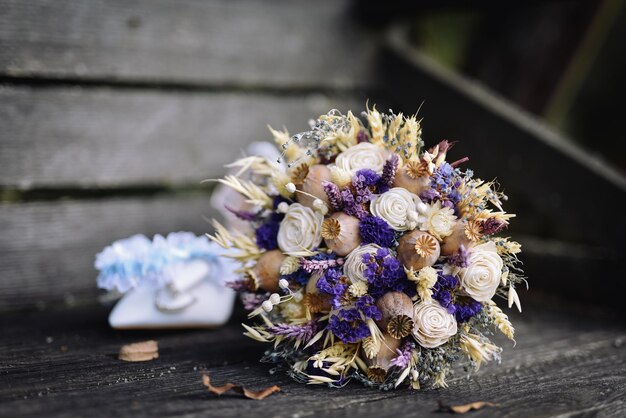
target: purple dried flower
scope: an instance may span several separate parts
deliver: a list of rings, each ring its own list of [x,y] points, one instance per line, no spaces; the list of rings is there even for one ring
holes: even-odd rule
[[[432,289],[433,291],[432,297],[439,302],[441,306],[445,308],[450,314],[454,314],[456,310],[456,307],[453,302],[453,291],[459,286],[459,280],[455,276],[449,275],[445,275],[439,272],[437,281]]]
[[[360,179],[362,183],[366,186],[374,186],[380,181],[381,177],[374,170],[370,169],[361,169],[356,172],[355,177]]]
[[[395,235],[393,230],[386,221],[381,218],[373,216],[369,216],[360,221],[359,226],[360,235],[364,244],[374,243],[382,247],[391,247],[394,241]]]
[[[224,207],[238,218],[245,221],[252,221],[256,219],[258,215],[258,214],[253,212],[242,210],[237,210],[227,205],[224,205]]]
[[[365,129],[361,129],[358,133],[356,138],[358,143],[367,142],[368,140],[367,134]]]
[[[340,311],[338,315],[331,315],[329,319],[328,328],[335,336],[345,343],[356,343],[369,336],[370,332],[369,328],[365,322],[361,321],[348,321],[341,318],[340,317],[344,311]]]
[[[382,175],[378,183],[378,189],[379,193],[383,193],[387,191],[392,187],[396,173],[398,165],[399,159],[398,155],[394,153],[387,160],[383,168]]]
[[[351,191],[347,187],[341,191],[342,199],[344,203],[344,212],[349,215],[355,217],[359,219],[363,219],[368,216],[369,216],[369,212],[363,208],[362,204],[357,203]]]
[[[375,298],[379,298],[385,293],[389,291],[398,291],[403,292],[410,296],[414,296],[416,292],[414,284],[408,280],[400,262],[394,257],[388,249],[384,248],[378,250],[374,257],[367,253],[363,255],[362,259],[365,265],[364,275],[367,279],[369,284],[369,294]]]
[[[465,247],[463,244],[461,244],[458,251],[452,255],[448,259],[448,263],[458,267],[465,268],[469,265],[468,259],[469,255],[469,251]]]
[[[268,299],[269,295],[268,293],[263,294],[245,293],[241,295],[241,300],[246,311],[251,311],[259,307],[264,301]]]
[[[399,349],[396,349],[398,356],[392,359],[390,364],[399,368],[404,369],[409,366],[413,356],[413,351],[415,348],[415,343],[407,339],[404,341]]]
[[[331,296],[331,304],[333,308],[337,309],[341,308],[344,303],[343,295],[344,295],[348,288],[348,284],[342,278],[342,272],[338,269],[331,268],[327,270],[321,275],[316,284],[317,289],[321,292]]]
[[[490,218],[482,223],[482,231],[484,235],[493,235],[498,233],[506,229],[508,225],[504,222],[495,218]]]
[[[456,302],[456,306],[455,317],[458,323],[462,323],[468,321],[472,317],[481,311],[482,307],[481,303],[469,297],[458,298],[460,299]]]
[[[359,310],[366,318],[371,318],[376,320],[380,320],[382,318],[382,314],[378,308],[376,307],[374,298],[369,295],[364,295],[359,298],[354,304],[355,308]]]
[[[269,251],[278,248],[277,235],[279,230],[280,224],[278,221],[270,220],[259,227],[255,232],[257,245],[261,248]]]
[[[236,292],[249,291],[250,289],[249,283],[248,280],[244,279],[237,279],[239,280],[230,281],[225,283],[225,286],[232,289]]]
[[[331,182],[327,181],[323,181],[322,185],[327,196],[332,210],[335,211],[340,211],[343,207],[343,201],[339,187],[335,184]]]
[[[313,336],[317,330],[317,321],[309,321],[304,325],[300,325],[278,324],[268,328],[269,332],[275,335],[279,335],[291,338],[298,339],[304,342],[308,342]]]
[[[360,170],[352,179],[352,185],[354,189],[354,194],[353,194],[355,203],[360,205],[368,202],[371,200],[372,192],[369,187],[368,183],[371,179],[367,176],[359,173],[364,172],[377,176],[377,174],[371,170]]]
[[[440,305],[446,309],[450,314],[454,315],[458,322],[465,322],[479,312],[482,308],[482,304],[468,296],[462,296],[457,294],[459,284],[459,280],[455,276],[439,274],[437,281],[433,287],[433,298],[438,301]]]
[[[436,189],[430,188],[420,193],[419,198],[420,196],[420,200],[430,203],[435,200],[442,198],[440,194]]]

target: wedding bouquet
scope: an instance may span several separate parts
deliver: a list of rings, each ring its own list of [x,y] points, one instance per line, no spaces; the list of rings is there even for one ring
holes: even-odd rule
[[[271,129],[282,155],[276,162],[257,156],[244,157],[229,166],[237,172],[218,181],[243,195],[244,205],[227,208],[250,227],[231,232],[214,220],[214,241],[233,252],[229,255],[240,262],[240,279],[228,285],[239,292],[250,317],[259,319],[255,325],[243,325],[249,338],[273,344],[264,359],[289,365],[288,373],[298,381],[340,387],[352,378],[385,390],[405,383],[414,388],[444,386],[456,363],[469,371],[489,360],[500,360],[501,349],[487,338],[497,330],[513,341],[515,328],[493,300],[498,295],[521,309],[515,286],[525,282],[519,264],[520,243],[495,236],[506,229],[512,216],[501,208],[505,195],[497,190],[496,184],[475,178],[471,170],[461,168],[468,158],[446,162],[453,143],[444,141],[424,151],[419,119],[398,114],[381,114],[374,108],[363,113],[364,120],[333,110],[312,122],[309,131],[293,135]]]

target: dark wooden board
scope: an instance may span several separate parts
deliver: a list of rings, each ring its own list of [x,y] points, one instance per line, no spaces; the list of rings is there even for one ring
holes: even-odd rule
[[[349,1],[328,0],[312,2],[304,0],[277,0],[260,2],[253,0],[185,0],[173,2],[162,0],[107,1],[99,0],[78,3],[67,0],[39,0],[35,1],[1,0],[0,6],[0,72],[11,77],[60,78],[153,83],[232,85],[292,87],[326,87],[349,88],[373,84],[371,70],[376,48],[350,18]]]
[[[201,234],[209,231],[209,224],[203,217],[210,217],[215,214],[209,203],[210,197],[208,193],[170,194],[139,198],[47,201],[18,204],[0,204],[0,228],[2,232],[0,243],[0,310],[38,306],[65,301],[67,304],[93,302],[98,293],[95,283],[97,272],[93,267],[95,254],[111,242],[138,233],[143,233],[150,237],[157,233],[164,234],[181,230]]]
[[[24,189],[42,187],[119,187],[142,184],[180,185],[198,184],[202,179],[220,177],[225,171],[223,166],[241,156],[246,145],[254,141],[273,141],[267,125],[280,129],[285,125],[293,133],[306,129],[308,121],[333,108],[345,111],[353,107],[358,112],[365,107],[365,97],[308,94],[291,96],[280,96],[264,94],[169,92],[142,90],[89,89],[61,87],[55,88],[5,87],[0,90],[0,186]]]
[[[554,238],[590,246],[604,247],[606,251],[624,257],[620,237],[626,234],[626,224],[616,217],[599,214],[599,208],[610,208],[618,213],[626,210],[626,178],[591,152],[583,150],[536,119],[476,83],[446,69],[411,46],[401,28],[390,33],[387,40],[388,53],[381,80],[393,106],[411,113],[424,100],[420,113],[423,118],[424,135],[430,143],[443,139],[460,141],[450,154],[452,159],[470,156],[467,166],[475,170],[477,176],[486,179],[496,179],[510,198],[506,205],[508,210],[520,214],[513,222],[512,231],[523,231],[539,237]]]
[[[513,318],[517,331],[517,347],[505,342],[502,365],[485,365],[477,375],[468,380],[460,376],[451,380],[449,389],[414,392],[404,389],[385,393],[365,388],[353,382],[341,390],[296,384],[281,372],[270,374],[271,365],[257,363],[265,347],[241,335],[241,314],[237,314],[228,326],[214,331],[120,332],[107,329],[105,308],[0,316],[0,416],[43,416],[65,417],[84,416],[194,416],[238,417],[250,415],[261,417],[352,416],[370,417],[427,416],[446,416],[436,412],[438,400],[453,405],[483,400],[498,403],[497,407],[470,413],[472,417],[526,417],[587,416],[618,417],[626,414],[626,333],[621,322],[609,316],[594,317],[585,310],[545,311],[546,304],[527,304],[525,314]],[[263,401],[252,401],[229,395],[220,397],[206,392],[201,383],[202,373],[209,373],[215,383],[236,382],[258,389],[277,383],[283,390]],[[160,359],[145,363],[124,363],[115,358],[121,344],[155,338],[160,343]]]

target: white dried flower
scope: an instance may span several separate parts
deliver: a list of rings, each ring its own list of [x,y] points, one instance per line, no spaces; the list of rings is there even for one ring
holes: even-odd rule
[[[290,207],[280,225],[277,239],[280,249],[287,254],[294,253],[296,254],[307,250],[311,250],[319,246],[322,240],[321,231],[321,225],[323,221],[323,215],[315,212],[313,210],[298,203],[293,203]]]
[[[273,307],[273,305],[271,301],[267,300],[263,302],[261,306],[264,311],[269,313],[270,312],[272,311]]]
[[[285,279],[280,279],[279,282],[279,286],[280,288],[285,290],[288,289],[289,285],[289,282]]]
[[[348,289],[349,293],[354,297],[360,297],[366,295],[368,291],[368,286],[367,282],[362,281],[358,281],[350,285]]]
[[[436,270],[430,266],[426,266],[419,270],[419,273],[416,274],[412,268],[407,269],[405,266],[405,270],[408,279],[416,283],[416,289],[419,296],[422,301],[427,302],[432,299],[432,288],[437,281],[438,276]]]
[[[372,214],[385,220],[394,230],[403,231],[415,229],[417,225],[416,203],[421,201],[418,196],[403,188],[395,187],[384,193],[375,197],[371,202],[370,209]]]
[[[367,282],[367,278],[363,275],[366,267],[363,261],[363,255],[368,254],[375,255],[378,249],[382,248],[375,244],[367,244],[354,249],[346,258],[343,267],[344,274],[350,279],[352,283],[363,282]]]
[[[499,286],[502,272],[503,261],[496,251],[496,247],[494,243],[490,241],[489,242],[473,247],[468,258],[468,267],[460,270],[459,275],[461,287],[474,299],[478,301],[483,302],[491,300]]]
[[[422,302],[415,305],[413,318],[415,325],[413,331],[413,335],[416,340],[422,347],[429,348],[435,348],[447,342],[450,337],[454,336],[457,332],[457,323],[455,317],[452,315],[436,301]]]
[[[389,154],[389,152],[384,148],[368,142],[363,142],[349,148],[338,155],[335,161],[336,166],[348,172],[353,175],[359,170],[367,168],[373,170],[379,174],[382,173],[383,168]]]
[[[438,201],[431,205],[426,205],[426,209],[421,212],[418,221],[421,224],[420,229],[428,232],[439,240],[451,235],[453,231],[456,219],[453,209],[448,207],[442,207],[440,201]]]
[[[352,178],[351,173],[339,167],[335,166],[329,166],[330,174],[330,178],[331,182],[335,184],[340,188],[342,188],[350,184],[351,184]]]

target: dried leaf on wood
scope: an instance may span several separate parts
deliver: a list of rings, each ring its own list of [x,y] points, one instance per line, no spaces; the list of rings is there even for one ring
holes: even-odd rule
[[[134,362],[149,361],[158,358],[159,355],[158,350],[158,343],[153,340],[152,340],[125,345],[120,348],[118,359],[125,361]]]
[[[203,384],[207,387],[209,391],[218,395],[221,395],[229,390],[232,390],[250,399],[261,400],[265,398],[275,392],[280,391],[279,387],[275,385],[266,388],[259,391],[254,391],[246,388],[242,386],[231,383],[227,383],[221,386],[213,386],[210,382],[210,377],[207,375],[203,375]]]
[[[478,410],[486,407],[490,407],[497,406],[497,404],[489,402],[481,401],[473,402],[468,404],[451,406],[446,405],[439,401],[439,412],[446,412],[460,414],[464,414],[470,411],[474,410]]]

